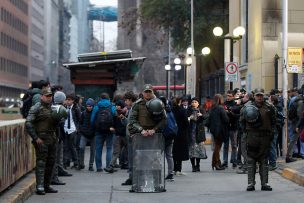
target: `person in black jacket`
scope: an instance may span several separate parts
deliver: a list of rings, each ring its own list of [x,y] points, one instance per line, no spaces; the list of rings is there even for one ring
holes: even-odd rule
[[[75,99],[75,95],[74,94],[70,94],[66,96],[66,103],[67,107],[68,117],[65,121],[64,126],[65,135],[63,145],[64,143],[63,154],[64,168],[70,167],[70,163],[71,159],[74,163],[75,164],[71,167],[73,168],[78,168],[79,163],[77,150],[76,149],[76,140],[77,134],[79,130],[79,122],[81,113],[79,108],[77,104],[74,103]]]
[[[227,114],[223,106],[224,104],[223,100],[223,96],[220,94],[216,94],[214,97],[214,101],[210,111],[210,114],[208,124],[209,127],[215,143],[214,149],[212,157],[212,169],[221,170],[225,169],[225,168],[221,166],[220,155],[220,151],[222,144],[223,140],[228,132],[227,126],[228,128],[229,119]]]
[[[123,154],[121,153],[123,148],[127,149],[128,145],[126,134],[127,119],[126,118],[127,108],[125,107],[125,103],[124,101],[119,99],[115,102],[117,114],[118,115],[114,117],[115,123],[115,127],[114,125],[115,131],[115,135],[116,135],[114,144],[114,148],[112,158],[110,164],[110,166],[103,169],[107,172],[110,173],[116,172],[116,169],[114,169],[118,158],[120,161],[121,169],[127,169],[127,167],[128,163],[121,163],[122,159],[119,157],[122,155],[127,158],[127,154]],[[125,150],[124,153],[127,153],[127,150]]]
[[[180,98],[174,98],[172,101],[172,111],[176,120],[177,125],[178,127],[178,131],[177,135],[174,140],[172,154],[173,152],[174,171],[175,175],[180,176],[185,174],[181,172],[182,170],[182,161],[190,160],[189,159],[189,142],[188,138],[189,124],[187,116],[187,110],[182,106]]]
[[[85,168],[84,160],[85,150],[86,145],[89,140],[90,144],[90,155],[89,166],[88,170],[90,171],[94,171],[93,167],[95,154],[95,134],[90,122],[93,108],[95,104],[94,100],[91,98],[89,98],[86,103],[86,107],[85,111],[82,112],[80,119],[80,135],[81,135],[79,147],[80,148],[79,153],[79,164],[80,162],[78,169],[80,170]]]
[[[222,140],[224,141],[223,154],[223,162],[222,166],[224,167],[228,167],[228,159],[229,139],[230,141],[232,151],[231,154],[230,163],[232,163],[234,169],[237,165],[237,123],[239,118],[240,112],[236,112],[235,109],[237,109],[237,104],[235,100],[235,93],[233,90],[229,90],[228,89],[226,97],[227,96],[225,103],[224,101],[225,107],[225,109],[229,118],[228,131],[228,139]]]

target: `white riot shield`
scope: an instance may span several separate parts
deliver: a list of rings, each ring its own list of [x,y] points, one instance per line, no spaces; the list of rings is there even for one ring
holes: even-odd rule
[[[164,139],[162,134],[158,133],[151,136],[144,137],[140,134],[136,134],[132,139],[133,155],[133,178],[132,183],[133,183],[131,191],[134,192],[144,193],[165,192],[164,169],[165,165],[164,164]]]

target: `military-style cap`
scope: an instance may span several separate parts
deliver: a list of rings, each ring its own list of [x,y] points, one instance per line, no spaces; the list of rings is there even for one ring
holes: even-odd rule
[[[53,94],[51,90],[51,88],[47,87],[48,88],[43,88],[41,92],[41,94],[47,96],[48,95],[52,95]]]
[[[152,91],[153,93],[153,86],[150,84],[145,84],[143,89],[144,93],[146,91]]]
[[[256,88],[254,91],[254,94],[257,95],[264,95],[264,89],[260,88]]]

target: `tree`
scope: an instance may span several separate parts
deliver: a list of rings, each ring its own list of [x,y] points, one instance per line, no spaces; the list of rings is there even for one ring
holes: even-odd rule
[[[170,29],[172,39],[174,48],[179,51],[183,51],[190,45],[191,35],[191,12],[191,0],[143,0],[138,13],[142,23],[147,23],[156,29]],[[202,47],[205,44],[213,40],[212,28],[219,24],[224,27],[224,31],[227,30],[228,21],[228,0],[194,0],[194,38],[196,54]]]

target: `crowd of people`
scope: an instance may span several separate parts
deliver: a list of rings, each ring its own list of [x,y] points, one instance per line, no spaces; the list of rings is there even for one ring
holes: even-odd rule
[[[289,137],[289,144],[286,159],[287,163],[295,161],[304,155],[303,144],[300,139],[301,132],[304,127],[304,104],[303,89],[290,89],[288,107],[289,111],[288,118],[284,117],[281,91],[273,90],[266,95],[263,89],[256,89],[252,92],[247,92],[243,89],[228,90],[225,95],[217,94],[212,97],[206,97],[201,105],[201,98],[195,97],[174,97],[169,100],[161,96],[157,97],[162,103],[162,107],[154,100],[157,96],[153,89],[152,85],[146,84],[139,96],[131,91],[121,95],[117,95],[111,100],[108,93],[102,93],[99,101],[88,97],[85,101],[80,95],[70,94],[65,94],[62,87],[58,86],[51,87],[48,83],[41,81],[34,84],[23,100],[22,114],[26,119],[26,127],[28,134],[32,137],[36,152],[36,170],[37,194],[54,193],[58,192],[49,185],[65,185],[57,176],[72,176],[68,169],[82,170],[86,168],[90,171],[114,173],[119,169],[128,169],[129,177],[121,185],[133,185],[133,161],[132,140],[134,134],[140,134],[144,137],[155,137],[162,133],[166,125],[167,115],[172,114],[178,128],[176,136],[164,138],[165,152],[168,168],[166,181],[174,181],[174,176],[180,176],[185,175],[182,170],[182,162],[190,160],[192,167],[192,172],[200,172],[200,160],[207,158],[204,143],[206,139],[205,132],[210,131],[212,138],[212,170],[225,170],[229,165],[240,174],[248,174],[248,184],[247,191],[255,191],[255,174],[258,166],[261,178],[261,189],[268,191],[273,190],[268,184],[268,171],[276,169],[277,156],[282,156],[282,129],[285,119],[288,119]],[[87,165],[84,158],[87,143],[90,143],[90,158]],[[101,161],[104,143],[106,148],[106,162]],[[230,147],[231,153],[229,160],[228,153]],[[223,151],[222,160],[220,154],[221,149]]]

